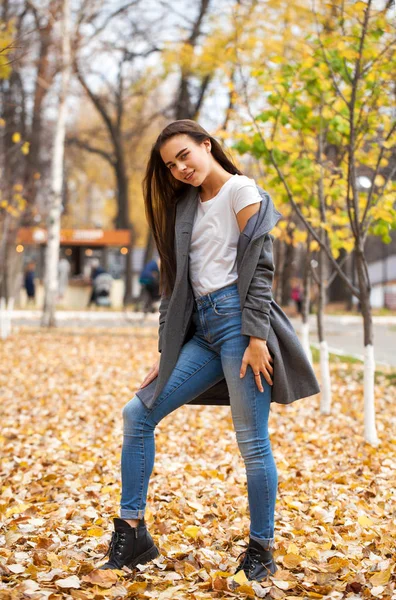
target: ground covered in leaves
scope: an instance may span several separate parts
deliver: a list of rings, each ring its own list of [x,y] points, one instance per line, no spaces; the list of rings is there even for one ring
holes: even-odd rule
[[[120,499],[120,459],[122,440],[122,407],[131,398],[156,358],[156,328],[132,328],[128,330],[58,330],[51,332],[23,328],[0,345],[1,466],[0,471],[0,598],[113,598],[202,599],[238,597],[297,598],[396,598],[395,574],[396,523],[395,502],[396,432],[395,378],[385,375],[377,376],[376,397],[377,423],[380,446],[374,449],[363,441],[362,365],[334,363],[332,369],[334,392],[331,416],[319,415],[319,396],[284,406],[272,404],[270,431],[279,478],[275,528],[275,557],[279,570],[267,583],[258,584],[232,578],[239,554],[246,548],[249,528],[245,470],[236,442],[228,407],[184,406],[161,422],[156,433],[156,463],[149,490],[147,525],[162,553],[158,559],[129,573],[94,570],[107,549]]]

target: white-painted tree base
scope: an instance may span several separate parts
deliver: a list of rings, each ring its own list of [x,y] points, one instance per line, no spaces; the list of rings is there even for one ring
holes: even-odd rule
[[[379,440],[377,436],[375,418],[375,396],[374,392],[375,370],[374,350],[373,345],[366,345],[364,353],[364,439],[373,446],[379,446]]]
[[[329,363],[329,356],[328,345],[326,341],[322,341],[320,344],[320,359],[321,381],[321,388],[320,411],[321,414],[327,415],[331,414],[332,397],[331,386],[330,370]]]
[[[11,324],[14,305],[14,298],[12,297],[8,299],[8,306],[4,297],[0,298],[0,335],[1,339],[5,340],[9,336],[11,332],[12,324]]]
[[[301,342],[309,361],[312,366],[313,363],[312,354],[310,346],[309,335],[309,324],[308,322],[306,323],[302,323],[301,334]]]

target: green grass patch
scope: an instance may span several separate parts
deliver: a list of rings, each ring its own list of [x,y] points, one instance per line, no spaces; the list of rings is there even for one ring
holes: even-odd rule
[[[329,359],[331,363],[337,363],[358,364],[358,363],[362,364],[362,361],[359,359],[350,355],[341,355],[329,352]],[[317,347],[311,346],[312,357],[314,363],[320,363],[320,351]]]
[[[379,365],[375,371],[375,384],[380,383],[381,378],[385,378],[388,386],[396,386],[396,369],[388,368]],[[341,355],[329,352],[329,359],[331,364],[359,364],[363,366],[363,361],[351,355]],[[312,356],[314,364],[318,364],[320,360],[320,350],[316,347],[311,345]],[[359,376],[359,379],[363,380],[363,369]]]

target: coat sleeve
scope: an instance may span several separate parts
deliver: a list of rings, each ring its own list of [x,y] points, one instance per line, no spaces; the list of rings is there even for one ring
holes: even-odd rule
[[[274,275],[273,248],[273,237],[268,233],[263,236],[260,242],[262,246],[256,268],[250,284],[242,311],[242,326],[241,333],[244,335],[252,336],[267,340],[270,326],[270,314],[272,299],[272,286]]]
[[[163,331],[166,319],[167,312],[170,298],[169,298],[162,294],[159,309],[159,332],[158,347],[158,351],[161,352],[162,350],[162,341]]]

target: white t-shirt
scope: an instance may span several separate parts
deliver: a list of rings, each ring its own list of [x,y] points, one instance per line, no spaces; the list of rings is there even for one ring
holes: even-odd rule
[[[189,275],[195,297],[204,295],[236,282],[238,278],[236,261],[237,245],[240,233],[236,214],[246,206],[262,201],[254,180],[242,175],[234,174],[221,188],[217,195],[207,201],[203,202],[198,198],[197,207],[194,219],[189,254]]]

